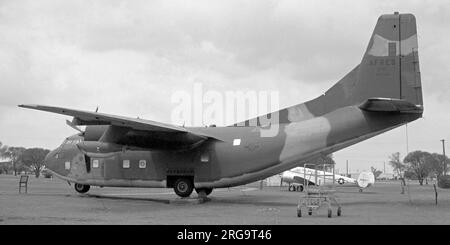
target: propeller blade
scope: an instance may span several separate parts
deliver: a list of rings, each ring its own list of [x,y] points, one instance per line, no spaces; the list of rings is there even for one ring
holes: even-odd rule
[[[81,133],[83,133],[83,131],[70,121],[68,120],[66,120],[66,124],[76,130],[80,132]]]

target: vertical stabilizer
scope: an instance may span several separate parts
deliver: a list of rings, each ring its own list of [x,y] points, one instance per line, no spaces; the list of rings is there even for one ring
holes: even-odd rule
[[[416,20],[413,14],[401,14],[397,13],[383,15],[378,18],[375,28],[371,36],[366,50],[360,63],[332,87],[322,95],[310,101],[287,108],[279,111],[279,123],[286,123],[306,120],[323,115],[340,108],[348,106],[360,105],[370,99],[386,98],[396,100],[401,104],[406,103],[423,110],[422,90],[418,54],[418,46]],[[260,125],[258,118],[245,121],[245,125]]]

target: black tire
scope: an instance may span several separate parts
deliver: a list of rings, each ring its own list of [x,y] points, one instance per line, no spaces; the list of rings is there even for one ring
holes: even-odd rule
[[[337,216],[341,216],[341,211],[342,213],[341,207],[338,207],[337,214]]]
[[[308,211],[308,215],[310,215],[311,217],[312,213],[312,209],[309,209]]]
[[[176,180],[173,187],[176,194],[181,197],[189,197],[193,191],[195,189],[191,180],[187,178],[180,178]]]
[[[290,193],[292,191],[292,187],[294,186],[291,185],[289,185],[288,190]],[[295,188],[296,187],[294,187],[294,188]]]
[[[78,193],[83,193],[81,194],[88,192],[90,188],[90,185],[86,185],[75,183],[74,187],[75,189]]]
[[[195,190],[198,194],[202,191],[204,191],[207,196],[211,194],[213,190],[213,188],[201,188],[197,189],[197,187]]]
[[[328,209],[328,218],[331,218],[332,216],[332,210],[330,209]]]
[[[301,209],[298,208],[297,211],[297,217],[302,217]]]
[[[300,192],[303,192],[304,188],[303,185],[300,185],[300,186],[299,190],[300,188]]]

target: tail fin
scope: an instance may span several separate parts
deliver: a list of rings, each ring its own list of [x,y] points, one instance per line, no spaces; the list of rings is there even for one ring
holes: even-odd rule
[[[371,172],[364,172],[360,173],[357,179],[357,183],[360,188],[365,188],[370,186],[374,184],[375,182],[375,177],[373,173]]]
[[[379,98],[387,98],[393,100],[400,100],[412,105],[417,106],[421,109],[423,104],[418,54],[418,48],[416,20],[413,14],[401,14],[397,13],[384,15],[380,16],[378,20],[361,63],[357,66],[324,94],[308,102],[287,108],[279,111],[279,123],[285,123],[306,120],[315,117],[323,115],[339,108],[354,105],[360,105],[370,99]],[[255,120],[260,121],[256,118],[245,122],[246,125]]]
[[[422,107],[423,104],[418,54],[418,48],[416,20],[413,14],[401,14],[395,13],[380,16],[369,42],[367,49],[360,64],[343,78],[323,95],[302,105],[295,106],[287,110],[307,109],[308,113],[300,113],[301,115],[319,116],[339,108],[352,105],[358,105],[371,98],[386,98],[403,100],[415,105]],[[289,118],[295,121],[302,118]],[[299,113],[288,113],[294,115]]]
[[[373,97],[380,97],[404,100],[417,105],[423,105],[418,55],[418,47],[416,23],[414,15],[410,14],[396,14],[383,15],[379,18],[360,66],[358,84],[355,88],[358,95],[356,99],[360,101]]]

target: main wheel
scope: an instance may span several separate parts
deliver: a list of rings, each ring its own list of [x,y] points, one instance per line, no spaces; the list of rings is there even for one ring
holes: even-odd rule
[[[189,197],[191,194],[194,188],[193,184],[191,180],[186,178],[180,178],[179,180],[178,178],[174,184],[174,187],[173,187],[176,194],[181,197]]]
[[[90,187],[90,185],[85,185],[76,183],[75,186],[74,185],[76,191],[80,193],[85,193],[89,191]]]
[[[213,188],[196,188],[195,190],[198,194],[203,191],[204,191],[204,192],[207,196],[211,194],[213,190]]]
[[[302,217],[301,209],[299,207],[297,210],[297,217]]]
[[[312,208],[311,208],[309,209],[308,210],[308,215],[312,215]]]
[[[337,212],[337,216],[341,216],[341,211],[342,213],[341,207],[338,207]]]
[[[299,190],[301,192],[303,192],[304,188],[303,185],[300,185]]]
[[[332,216],[332,210],[330,209],[328,209],[328,218],[331,218]]]

